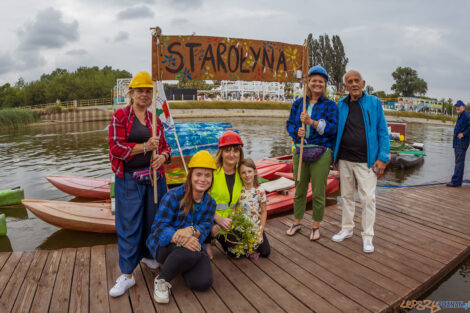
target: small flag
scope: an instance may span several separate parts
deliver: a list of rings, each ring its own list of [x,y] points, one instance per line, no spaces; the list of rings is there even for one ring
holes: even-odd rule
[[[164,126],[165,131],[174,131],[175,129],[175,125],[172,117],[170,111],[164,90],[163,84],[161,81],[157,81],[157,91],[158,91],[156,95],[156,112]]]

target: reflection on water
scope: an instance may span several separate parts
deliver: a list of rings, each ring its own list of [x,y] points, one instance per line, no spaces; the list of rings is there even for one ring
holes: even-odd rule
[[[97,236],[93,233],[68,230],[60,229],[48,237],[38,248],[39,249],[49,250],[69,247],[73,248],[87,246],[108,244],[116,242],[116,238],[114,234],[101,234]]]
[[[1,130],[0,139],[0,190],[22,185],[25,190],[25,198],[30,199],[62,200],[69,201],[72,197],[61,192],[46,181],[45,176],[60,175],[74,175],[94,177],[111,177],[112,173],[108,159],[107,126],[109,122],[91,122],[38,126],[17,130]],[[7,214],[8,237],[0,237],[0,251],[44,249],[85,246],[115,242],[115,235],[87,233],[61,230],[38,219],[23,207],[0,210]],[[453,128],[448,126],[407,124],[407,142],[424,142],[427,155],[422,166],[405,170],[389,168],[377,184],[384,185],[404,185],[419,184],[449,176],[453,173],[454,159],[452,147]],[[285,130],[285,119],[261,118],[241,118],[207,119],[203,122],[229,122],[239,131],[244,143],[245,155],[256,160],[290,153],[290,139]],[[449,299],[445,296],[456,288],[470,295],[470,259],[467,259],[431,296],[436,293],[443,299]],[[379,192],[387,192],[390,188],[379,188]],[[334,196],[329,198],[328,204],[335,202]],[[470,162],[467,157],[467,170]],[[179,121],[196,121],[188,119]]]

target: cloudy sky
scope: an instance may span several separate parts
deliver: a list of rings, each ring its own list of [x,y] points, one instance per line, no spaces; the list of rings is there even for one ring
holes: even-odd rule
[[[110,66],[135,73],[141,69],[150,70],[150,27],[159,25],[165,35],[190,34],[233,37],[277,41],[301,44],[310,32],[316,37],[324,33],[341,36],[349,60],[348,69],[357,69],[362,72],[366,82],[377,90],[389,91],[393,81],[391,74],[398,66],[411,66],[428,84],[428,97],[461,99],[470,104],[470,0],[424,0],[420,1],[406,0],[381,1],[363,0],[318,1],[274,0],[265,1],[183,0],[63,0],[42,1],[30,0],[15,1],[2,0],[0,4],[0,32],[2,40],[0,47],[0,84],[14,83],[22,76],[26,81],[37,80],[42,73],[49,73],[58,67],[73,71],[80,66]]]

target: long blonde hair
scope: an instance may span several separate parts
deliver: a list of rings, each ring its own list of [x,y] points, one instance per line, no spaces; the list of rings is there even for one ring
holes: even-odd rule
[[[241,145],[237,144],[238,145],[230,145],[222,147],[219,148],[216,154],[215,159],[216,164],[217,168],[218,168],[222,167],[223,163],[223,159],[222,154],[224,151],[229,151],[232,149],[234,149],[240,151],[240,155],[239,160],[237,164],[237,167],[239,167],[241,163],[244,159],[244,156],[243,149]]]
[[[194,170],[194,168],[189,168],[189,169],[185,185],[186,189],[182,199],[181,198],[180,205],[180,209],[182,209],[184,214],[188,215],[189,211],[192,211],[194,204],[193,194],[192,177]],[[205,191],[207,192],[212,188],[213,180],[214,182],[213,175],[213,171],[212,173],[212,181],[210,187]]]
[[[325,98],[327,98],[327,81],[325,77],[323,75],[319,74],[313,74],[308,77],[307,86],[307,97],[310,99],[312,99],[312,94],[310,89],[309,86],[310,79],[314,76],[319,76],[323,78],[325,82],[325,87],[323,91],[322,96]]]

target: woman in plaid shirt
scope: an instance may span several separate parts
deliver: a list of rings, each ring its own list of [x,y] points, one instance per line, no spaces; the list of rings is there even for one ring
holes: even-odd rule
[[[189,171],[185,185],[170,190],[162,200],[157,211],[150,235],[147,240],[147,245],[152,254],[162,266],[160,271],[154,282],[154,300],[160,303],[169,303],[169,295],[170,281],[181,273],[187,286],[195,290],[204,290],[210,288],[213,280],[212,275],[211,263],[203,244],[211,229],[216,208],[216,203],[208,192],[212,186],[213,180],[213,172],[216,168],[215,160],[208,152],[203,150],[195,154],[191,159],[188,165]]]
[[[154,202],[154,192],[148,175],[150,167],[157,169],[157,190],[159,200],[163,197],[167,191],[163,164],[170,161],[171,149],[165,138],[161,121],[157,118],[156,136],[152,137],[152,114],[148,109],[152,102],[153,84],[151,77],[147,72],[139,72],[133,78],[129,86],[129,92],[130,104],[117,110],[113,115],[109,129],[109,155],[115,177],[115,189],[116,209],[115,222],[118,241],[119,259],[119,264],[122,274],[117,280],[115,285],[110,289],[109,294],[114,297],[120,296],[136,283],[132,274],[140,260],[152,268],[157,268],[158,264],[152,257],[145,244],[147,238],[150,232],[157,206]],[[157,153],[156,159],[151,160],[152,153],[155,149]]]
[[[328,74],[320,65],[310,68],[307,89],[307,111],[303,112],[303,99],[299,98],[292,105],[291,112],[286,124],[287,131],[296,147],[300,146],[301,140],[304,140],[304,158],[300,161],[296,149],[293,153],[293,172],[295,180],[294,217],[294,222],[287,231],[287,235],[291,236],[297,233],[301,228],[300,221],[303,217],[307,202],[307,192],[310,180],[313,195],[312,202],[312,216],[313,222],[310,240],[314,241],[320,238],[319,225],[323,218],[325,203],[325,189],[332,159],[332,151],[336,138],[338,110],[335,102],[328,99],[326,93]],[[305,157],[307,153],[305,149],[312,149],[312,156],[315,149],[317,155],[322,155],[316,160],[307,162]],[[297,181],[298,163],[302,162],[301,172],[299,181]],[[306,128],[301,127],[303,122]]]

